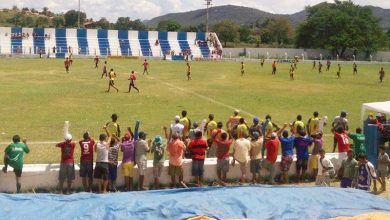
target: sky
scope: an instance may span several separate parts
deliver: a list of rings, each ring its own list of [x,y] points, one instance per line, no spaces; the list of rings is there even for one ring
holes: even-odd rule
[[[110,22],[115,22],[117,17],[129,17],[134,20],[136,19],[147,20],[164,14],[190,11],[205,8],[205,0],[80,0],[81,4],[81,11],[86,12],[88,18],[93,18],[95,21],[105,16]],[[305,6],[317,4],[326,0],[293,0],[293,5],[291,0],[212,0],[213,6],[227,5],[227,4],[243,6],[256,8],[268,12],[282,14],[288,14],[297,12],[303,10]],[[65,12],[72,9],[78,10],[78,0],[0,0],[0,8],[10,8],[15,5],[20,8],[25,7],[38,9],[40,12],[44,6],[48,7],[51,12],[58,13]],[[390,0],[353,0],[354,3],[361,5],[369,5],[378,6],[383,8],[390,9]],[[334,2],[331,0],[327,0],[329,2]]]

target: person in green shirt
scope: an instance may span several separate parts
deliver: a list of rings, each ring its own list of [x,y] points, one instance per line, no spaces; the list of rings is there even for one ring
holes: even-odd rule
[[[151,151],[153,154],[153,165],[154,183],[154,187],[155,189],[159,189],[160,188],[160,184],[159,179],[161,175],[163,166],[165,161],[165,151],[166,145],[163,141],[162,137],[159,135],[157,135],[154,140],[152,146]]]
[[[349,133],[348,135],[353,141],[354,151],[355,155],[366,154],[365,141],[365,136],[366,135],[362,134],[362,130],[361,128],[357,128],[356,131],[356,133]]]
[[[21,193],[21,176],[24,162],[23,159],[24,153],[29,153],[30,151],[26,143],[28,141],[25,139],[23,139],[23,143],[20,143],[20,139],[21,139],[19,135],[14,135],[12,139],[13,139],[13,143],[12,143],[6,147],[4,157],[4,163],[3,172],[6,173],[7,171],[8,165],[12,167],[13,167],[16,178],[16,187],[17,193]]]

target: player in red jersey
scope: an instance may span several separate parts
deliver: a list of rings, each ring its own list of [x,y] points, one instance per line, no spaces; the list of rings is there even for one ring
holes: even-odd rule
[[[128,80],[130,80],[129,88],[128,93],[130,93],[132,87],[138,91],[139,93],[139,89],[135,86],[135,82],[137,78],[136,79],[136,75],[135,71],[132,71],[130,76],[129,76]]]
[[[143,74],[144,75],[146,71],[147,76],[149,73],[148,74],[149,64],[147,60],[145,59],[143,64],[140,66],[142,66],[144,67]]]
[[[83,140],[79,141],[80,149],[81,147],[80,165],[80,169],[79,173],[81,178],[82,178],[82,182],[85,192],[92,192],[93,174],[93,165],[94,149],[95,141],[90,137],[89,132],[85,132],[83,135]]]
[[[97,56],[94,58],[95,68],[98,68],[99,61],[99,57]]]
[[[102,79],[103,77],[104,75],[107,79],[108,76],[107,71],[107,61],[104,62],[103,71],[101,77]]]
[[[338,152],[341,153],[345,152],[345,153],[349,151],[350,150],[350,146],[348,138],[348,132],[341,127],[340,127],[335,131],[334,135],[334,139],[333,152],[335,152],[336,148],[337,145],[338,147]]]
[[[68,57],[67,56],[64,62],[65,69],[67,73],[69,73],[70,61]]]

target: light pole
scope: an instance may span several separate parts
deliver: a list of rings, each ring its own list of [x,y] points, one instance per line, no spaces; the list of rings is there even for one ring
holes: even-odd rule
[[[78,28],[80,28],[80,0],[78,0]]]
[[[212,0],[203,0],[206,1],[206,7],[207,5],[206,12],[206,33],[209,32],[209,8],[212,4],[212,2],[211,4]]]

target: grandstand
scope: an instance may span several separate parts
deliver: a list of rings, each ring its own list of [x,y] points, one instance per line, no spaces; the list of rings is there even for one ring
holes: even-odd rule
[[[183,59],[187,56],[193,59],[215,58],[221,55],[221,45],[215,33],[173,32],[142,31],[138,31],[95,29],[64,29],[42,28],[0,27],[0,54],[7,55],[32,55],[41,53],[49,57],[63,58],[71,53],[74,55],[89,56],[109,56],[164,57],[169,57],[175,59]]]

